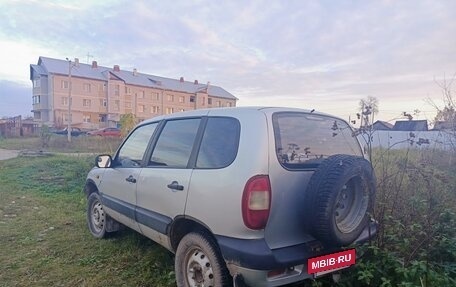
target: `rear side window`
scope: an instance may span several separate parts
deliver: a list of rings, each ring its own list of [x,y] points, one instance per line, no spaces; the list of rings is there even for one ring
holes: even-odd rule
[[[226,117],[214,117],[208,119],[202,140],[196,164],[196,168],[202,168],[213,169],[226,167],[233,162],[237,154],[239,141],[240,127],[238,120]]]
[[[318,165],[324,159],[335,154],[347,154],[351,155],[362,156],[362,152],[359,144],[351,129],[346,122],[338,119],[327,116],[316,115],[307,113],[293,113],[286,112],[273,114],[273,123],[276,147],[277,158],[284,167],[292,169],[295,168],[304,168]]]

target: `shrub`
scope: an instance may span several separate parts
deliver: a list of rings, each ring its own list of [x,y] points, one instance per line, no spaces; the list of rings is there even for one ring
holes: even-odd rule
[[[454,188],[456,184],[455,168],[446,161],[445,153],[441,151],[395,150],[375,150],[373,160],[378,180],[378,188],[375,212],[374,216],[379,223],[379,231],[376,241],[362,247],[358,250],[364,255],[353,269],[348,271],[347,276],[339,285],[344,286],[456,286],[456,213],[454,209],[456,205],[456,192]]]

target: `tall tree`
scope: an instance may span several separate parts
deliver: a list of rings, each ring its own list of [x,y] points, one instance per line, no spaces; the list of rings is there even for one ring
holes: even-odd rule
[[[446,122],[452,126],[456,126],[456,100],[453,95],[453,84],[456,78],[456,74],[449,80],[445,78],[441,81],[435,80],[436,84],[441,88],[443,101],[443,108],[428,98],[428,102],[436,109],[437,113],[435,118],[435,122],[442,121]]]
[[[137,119],[134,114],[130,113],[129,113],[121,116],[120,120],[121,132],[122,136],[124,137],[135,127],[137,123]]]
[[[358,117],[361,121],[360,126],[361,128],[370,126],[373,124],[375,116],[379,111],[379,102],[377,98],[372,96],[369,96],[364,99],[361,99],[359,103],[359,108],[360,114],[359,112]]]

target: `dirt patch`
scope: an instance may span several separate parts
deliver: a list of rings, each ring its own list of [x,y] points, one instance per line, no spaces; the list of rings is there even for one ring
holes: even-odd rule
[[[12,150],[0,149],[0,160],[5,160],[17,157],[19,153],[20,152],[16,150]]]

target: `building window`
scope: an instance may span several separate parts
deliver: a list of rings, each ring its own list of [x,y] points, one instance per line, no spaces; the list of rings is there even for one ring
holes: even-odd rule
[[[185,97],[184,96],[180,96],[179,99],[179,103],[184,103],[185,101]]]
[[[159,112],[159,107],[157,106],[151,106],[151,113],[156,114],[160,113]]]
[[[91,91],[91,87],[90,83],[84,83],[83,85],[83,89],[86,93],[90,93]]]
[[[221,101],[217,101],[216,104],[217,107],[221,107]]]
[[[120,85],[119,87],[119,85],[115,85],[114,90],[114,94],[115,96],[119,96]]]
[[[212,98],[208,98],[208,105],[212,105]]]
[[[140,99],[143,99],[145,94],[144,91],[140,91],[138,95],[139,100]]]
[[[99,117],[99,122],[103,122],[101,123],[107,122],[107,115],[105,114],[100,114]]]
[[[174,108],[168,107],[166,109],[166,114],[170,114],[174,112]]]
[[[125,93],[127,94],[131,93],[131,91],[130,87],[125,86]]]
[[[61,85],[62,89],[68,89],[69,87],[69,82],[65,80],[62,80]]]
[[[65,113],[63,115],[63,121],[66,123],[68,123],[68,115],[69,114]],[[72,114],[70,114],[70,120],[72,118]]]
[[[182,108],[181,107],[180,112],[184,112],[186,110]]]
[[[38,79],[34,79],[33,82],[33,87],[36,88],[40,87],[40,85],[41,81],[39,77]]]
[[[91,105],[91,100],[89,99],[83,99],[83,106],[86,107],[90,107]]]
[[[115,110],[118,111],[120,110],[120,101],[119,100],[115,100],[114,107]]]
[[[201,100],[202,106],[205,106],[206,98],[204,97],[203,96]]]
[[[195,96],[190,96],[190,102],[194,103],[195,101]]]
[[[68,98],[67,97],[63,97],[62,96],[61,101],[62,106],[68,106]]]
[[[228,107],[232,107],[232,103],[230,102],[228,102],[227,105]]]
[[[174,95],[172,95],[168,94],[167,96],[168,102],[174,102]]]
[[[138,105],[138,107],[137,108],[139,113],[143,113],[145,110],[145,106],[143,105]]]
[[[151,99],[153,100],[157,100],[158,102],[159,98],[159,93],[155,92],[151,92]]]
[[[39,104],[40,102],[40,96],[39,95],[37,96],[33,96],[32,100],[33,98],[33,104]]]
[[[107,105],[107,100],[105,99],[100,99],[100,106],[102,107],[106,107]]]
[[[91,122],[91,118],[90,115],[88,115],[84,114],[83,117],[83,122],[86,123],[90,123]]]

